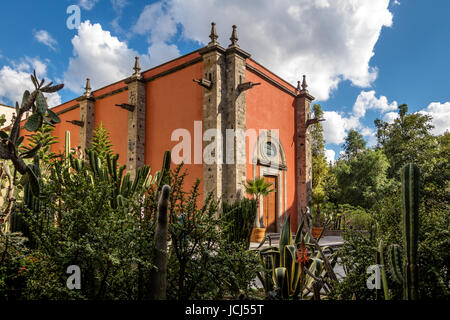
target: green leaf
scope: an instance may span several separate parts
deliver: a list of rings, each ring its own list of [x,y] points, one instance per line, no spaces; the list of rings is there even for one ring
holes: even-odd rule
[[[8,140],[9,137],[7,133],[3,131],[0,131],[0,138],[6,140]]]
[[[48,83],[50,84],[46,86],[42,88],[41,87],[41,91],[48,93],[52,93],[61,90],[64,86],[64,84],[60,84],[52,86],[49,86],[53,83]]]
[[[36,99],[37,110],[43,117],[47,111],[48,107],[46,100],[44,96],[41,91],[38,91],[38,93]]]
[[[42,118],[38,113],[33,113],[27,120],[25,124],[25,127],[28,131],[33,132],[37,131],[39,128],[41,124],[43,119]]]
[[[39,142],[35,147],[21,154],[21,157],[24,158],[31,158],[35,156],[41,147],[41,143]]]
[[[17,140],[15,144],[16,147],[21,146],[19,145],[23,142],[24,138],[23,136],[20,136]]]
[[[289,281],[287,273],[287,269],[283,267],[279,267],[274,270],[274,279],[277,286],[280,290],[281,296],[284,298],[288,298],[290,289],[289,286]]]
[[[47,110],[48,114],[48,115],[51,120],[54,124],[60,123],[61,121],[57,114],[55,113],[50,109]]]
[[[21,102],[21,107],[23,107],[27,101],[30,96],[30,92],[27,90],[26,90],[23,95],[22,104]]]

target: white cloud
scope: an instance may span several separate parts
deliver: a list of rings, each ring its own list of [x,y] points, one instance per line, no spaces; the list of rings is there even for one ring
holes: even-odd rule
[[[351,116],[346,118],[343,113],[339,113],[335,111],[325,111],[323,117],[326,121],[322,122],[324,133],[324,138],[326,143],[339,144],[344,142],[348,132],[351,129],[355,129],[360,126],[359,119]]]
[[[386,113],[383,117],[383,121],[387,122],[388,123],[393,123],[396,118],[398,118],[399,115],[398,112],[390,112]]]
[[[343,143],[350,129],[358,129],[362,135],[366,137],[368,146],[374,146],[376,143],[376,134],[374,130],[370,128],[362,126],[360,119],[364,118],[367,110],[376,110],[382,113],[388,112],[384,117],[390,119],[397,113],[387,111],[396,110],[398,105],[396,101],[389,103],[385,96],[376,97],[374,89],[370,91],[361,91],[356,99],[351,112],[347,115],[344,113],[340,113],[333,111],[328,111],[324,112],[324,117],[326,121],[323,122],[324,134],[325,141],[328,143],[337,144]]]
[[[331,149],[325,149],[325,154],[328,164],[329,162],[334,163],[335,161],[335,151]]]
[[[30,76],[34,68],[39,79],[46,78],[47,74],[47,66],[45,62],[43,62],[37,58],[26,57],[19,62],[13,63],[12,67],[10,66],[3,66],[0,70],[0,83],[2,84],[0,87],[0,103],[15,105],[15,101],[21,102],[24,90],[33,90],[34,87],[31,81]],[[55,93],[46,95],[49,106],[52,107],[61,103],[61,99],[58,93]],[[50,81],[46,79],[47,83]]]
[[[163,42],[158,42],[151,44],[149,47],[148,52],[150,59],[150,67],[156,66],[163,63],[175,58],[179,56],[181,54],[176,46],[177,45],[170,45]]]
[[[419,113],[426,114],[432,116],[432,123],[435,127],[431,132],[435,135],[439,135],[444,133],[446,131],[450,131],[450,102],[441,103],[437,102],[433,102],[428,105],[426,109],[419,111]]]
[[[91,10],[99,0],[79,0],[78,4],[84,9],[87,10]]]
[[[166,5],[160,2],[157,2],[152,4],[145,6],[132,30],[134,33],[142,35],[148,35],[149,48],[148,53],[150,57],[150,66],[154,66],[170,60],[180,55],[178,47],[174,44],[169,44],[170,41],[177,32],[177,24],[173,17],[168,13]]]
[[[77,93],[82,93],[86,78],[91,78],[91,86],[95,89],[114,82],[118,81],[131,75],[135,56],[140,56],[140,63],[142,68],[148,67],[149,63],[148,55],[139,55],[138,52],[128,47],[127,43],[121,41],[116,37],[112,36],[109,31],[103,30],[100,24],[91,24],[90,21],[83,21],[78,30],[78,34],[74,36],[72,40],[74,56],[69,59],[69,65],[67,70],[64,74],[64,82],[67,88]]]
[[[53,50],[56,50],[57,41],[45,30],[39,30],[34,32],[34,36],[37,41],[47,46]]]
[[[232,23],[237,25],[240,47],[252,53],[254,58],[293,84],[305,73],[308,77],[310,91],[319,100],[327,100],[331,90],[336,89],[339,82],[343,80],[350,80],[355,86],[368,87],[376,78],[378,69],[369,67],[374,47],[379,37],[382,27],[392,25],[392,14],[388,11],[389,0],[362,0],[358,1],[344,0],[329,1],[291,0],[278,0],[275,6],[271,0],[260,0],[255,11],[255,2],[236,0],[225,1],[213,0],[194,0],[190,1],[168,0],[145,7],[141,17],[146,13],[152,20],[139,19],[134,29],[135,33],[149,32],[152,39],[157,34],[149,27],[160,21],[161,25],[155,29],[163,29],[162,38],[169,38],[178,22],[182,25],[182,34],[184,38],[204,44],[210,41],[208,37],[211,20],[216,22],[220,42],[224,47],[228,46]]]
[[[353,112],[354,116],[360,118],[365,116],[366,110],[371,109],[379,110],[383,113],[389,111],[397,110],[398,105],[396,101],[388,103],[386,96],[380,96],[380,98],[375,98],[375,90],[370,91],[362,91],[358,96],[353,107]]]

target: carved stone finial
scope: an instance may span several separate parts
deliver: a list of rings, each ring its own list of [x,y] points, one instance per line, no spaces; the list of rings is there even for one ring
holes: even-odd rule
[[[90,78],[87,78],[86,81],[84,96],[88,97],[91,96],[91,89],[92,89],[90,85]]]
[[[235,25],[232,26],[233,29],[231,37],[230,36],[231,44],[230,43],[229,47],[238,47],[237,41],[238,41],[237,33],[236,28],[237,30],[237,26]]]
[[[139,62],[139,58],[137,55],[135,58],[135,64],[133,69],[134,71],[133,76],[139,78],[141,77],[140,72],[141,68]]]
[[[296,89],[299,93],[301,90],[301,88],[300,81],[297,81],[297,87]]]
[[[306,75],[303,75],[303,80],[301,85],[302,91],[307,91],[307,88],[308,86],[306,82]]]
[[[211,40],[208,45],[208,46],[212,46],[220,44],[217,42],[218,36],[216,30],[216,26],[215,28],[216,23],[214,22],[212,22],[211,25],[211,29],[210,36],[209,36]]]

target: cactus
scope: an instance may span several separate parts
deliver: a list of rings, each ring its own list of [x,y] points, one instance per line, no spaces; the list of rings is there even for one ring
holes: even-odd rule
[[[170,168],[171,158],[171,154],[169,150],[165,150],[161,171],[158,174],[158,184],[157,182],[158,188],[158,193],[161,191],[164,184],[168,184]]]
[[[70,150],[71,141],[70,138],[70,131],[66,131],[65,136],[65,161],[67,166],[69,164]]]
[[[403,284],[403,276],[402,261],[402,257],[401,250],[400,246],[396,244],[392,244],[390,247],[389,252],[390,270],[394,280],[399,284]]]
[[[381,241],[380,239],[379,244],[378,251],[380,259],[381,269],[381,274],[383,289],[385,300],[390,300],[389,295],[389,291],[387,279],[386,274],[384,258],[384,247],[382,239]]]
[[[418,297],[418,277],[417,254],[418,240],[419,218],[419,189],[420,175],[419,168],[414,164],[410,163],[405,165],[402,169],[401,173],[402,181],[402,207],[403,223],[404,263],[404,300],[416,300]]]
[[[164,185],[162,188],[161,194],[158,205],[157,216],[157,224],[155,234],[155,245],[154,249],[155,265],[158,268],[152,272],[151,283],[150,298],[154,300],[165,300],[166,298],[167,265],[167,247],[168,225],[168,207],[170,190],[170,186]]]

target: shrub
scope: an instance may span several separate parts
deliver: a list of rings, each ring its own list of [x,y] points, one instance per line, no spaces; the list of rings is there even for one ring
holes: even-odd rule
[[[240,244],[246,249],[248,249],[250,245],[250,239],[252,231],[257,214],[257,200],[244,198],[236,201],[232,204],[223,201],[221,219],[228,225],[225,232],[225,236],[229,242]]]
[[[227,224],[217,215],[218,203],[212,199],[212,194],[207,196],[203,205],[199,206],[199,181],[198,179],[189,192],[184,191],[184,179],[187,172],[181,172],[182,166],[178,166],[176,170],[172,171],[170,177],[171,193],[169,203],[169,235],[171,243],[169,250],[167,292],[168,299],[209,299],[229,297],[237,297],[241,294],[248,294],[251,285],[256,276],[256,270],[258,266],[257,253],[248,251],[239,244],[228,241],[229,234],[225,232]]]

